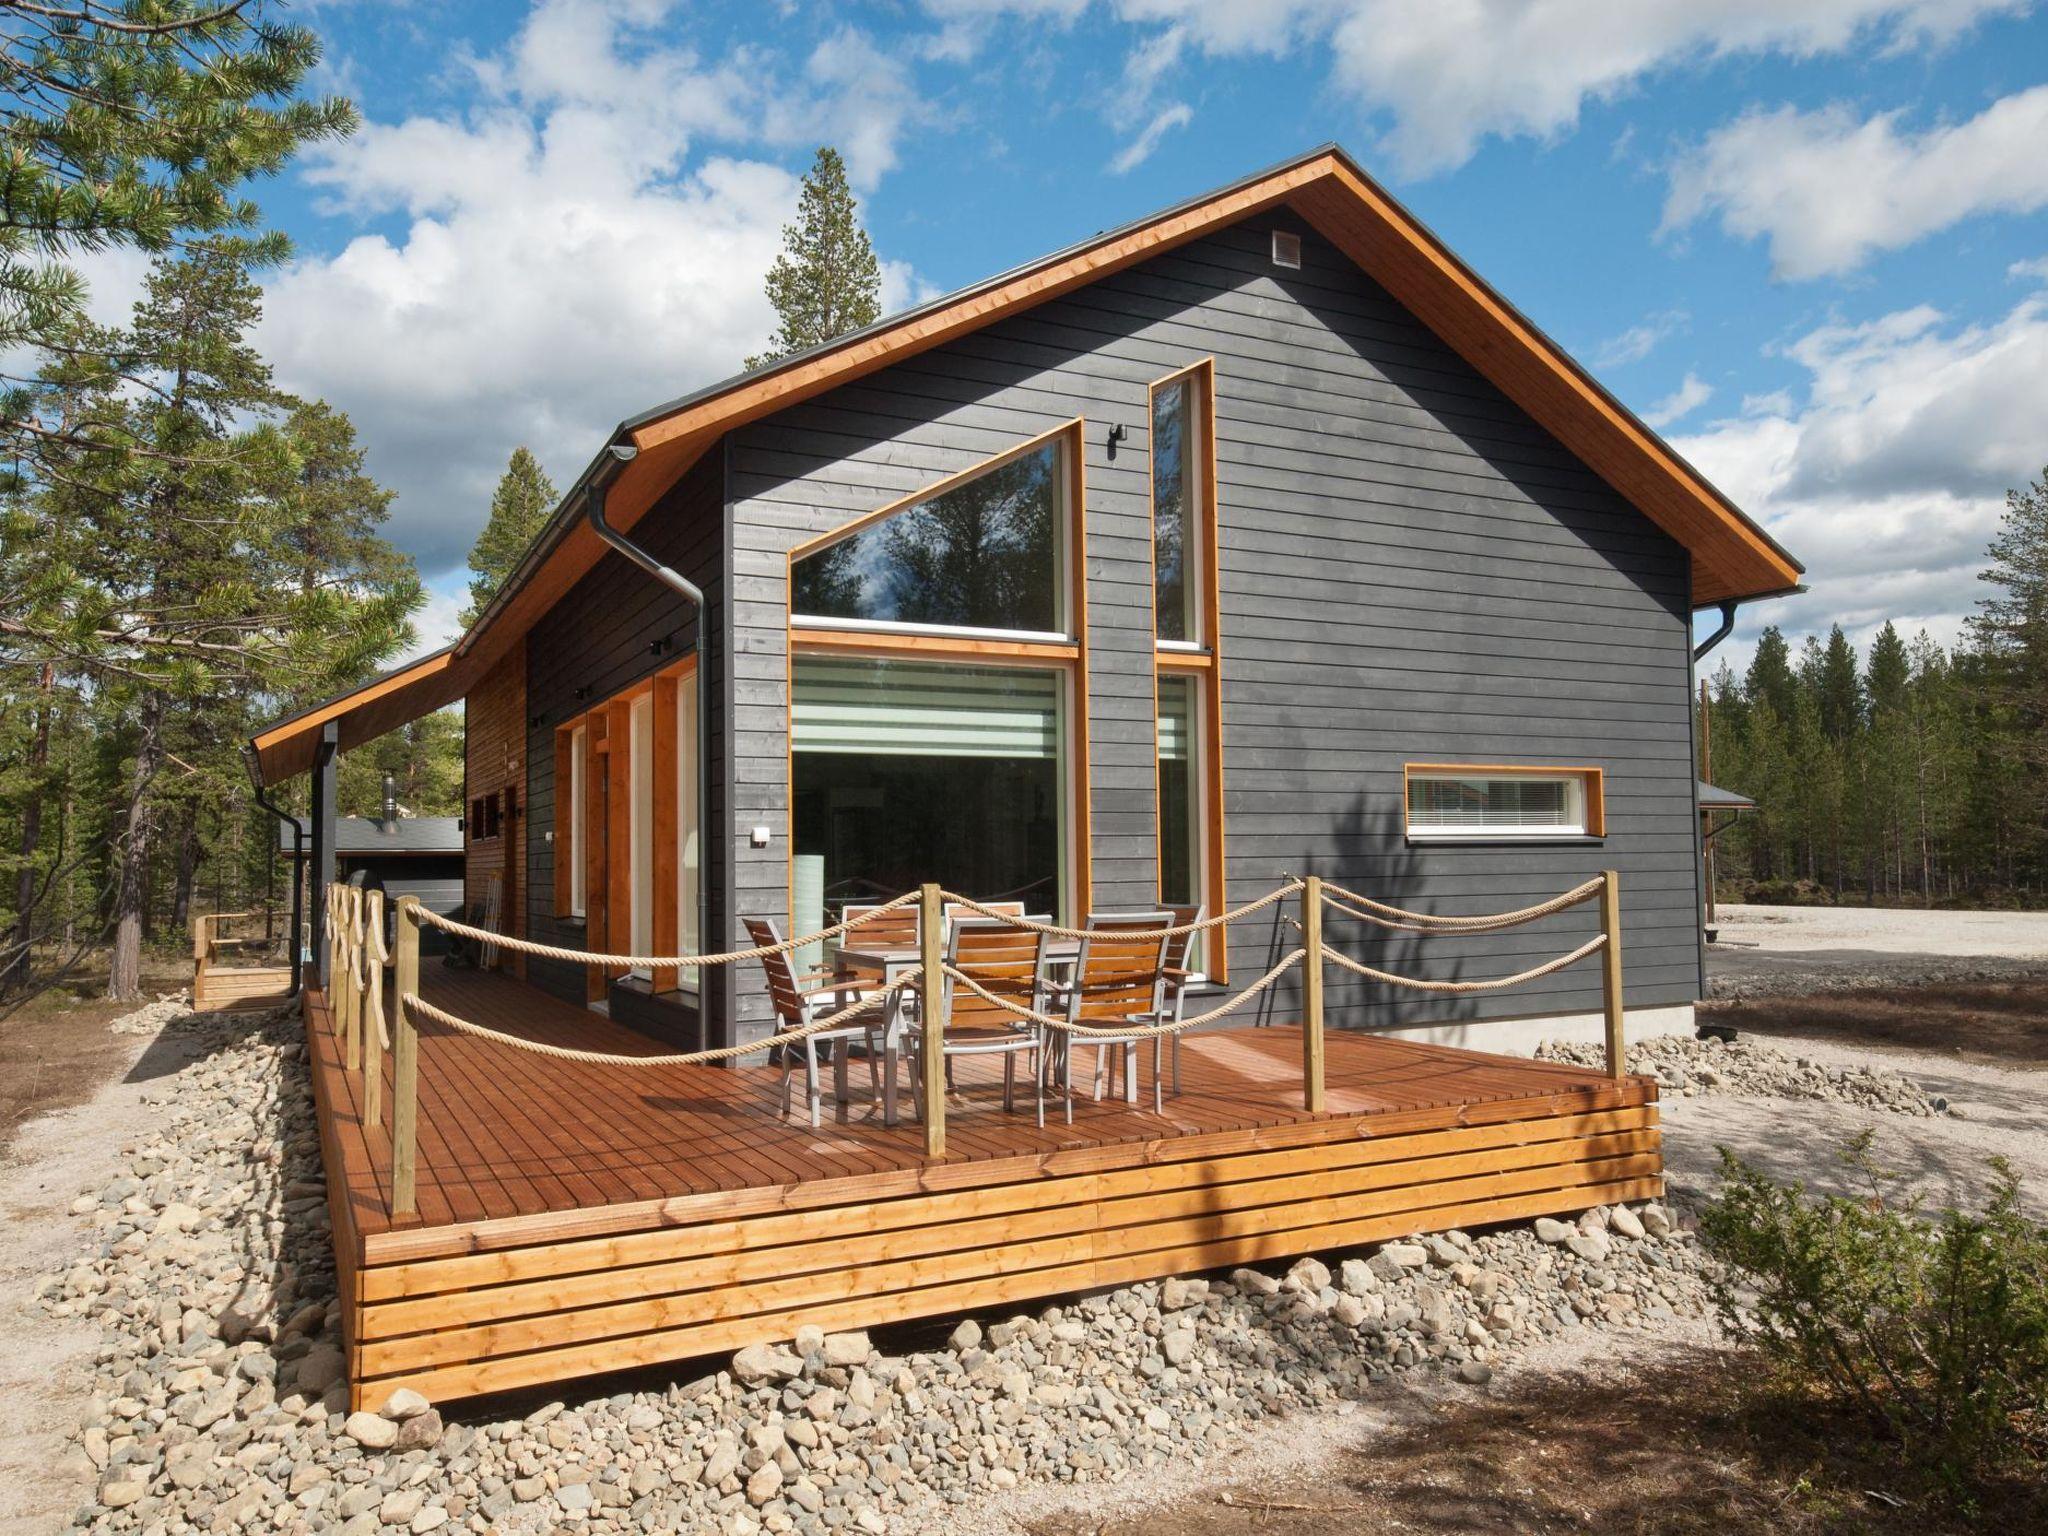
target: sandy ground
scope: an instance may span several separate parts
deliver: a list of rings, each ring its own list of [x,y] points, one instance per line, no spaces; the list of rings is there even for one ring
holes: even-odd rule
[[[1788,907],[1724,904],[1718,908],[1720,941],[1774,950],[1855,950],[1952,956],[1979,956],[2048,960],[2048,912],[1992,912],[1842,907]]]
[[[53,1322],[34,1297],[41,1279],[80,1260],[83,1224],[68,1213],[72,1199],[117,1177],[123,1146],[133,1140],[140,1125],[164,1111],[144,1104],[144,1095],[191,1059],[172,1041],[112,1034],[93,1009],[75,1027],[99,1033],[110,1046],[90,1061],[73,1059],[66,1070],[102,1079],[89,1098],[14,1126],[0,1163],[0,1366],[0,1534],[60,1531],[92,1491],[92,1468],[67,1436],[82,1419],[100,1329],[87,1321]],[[46,1069],[48,1057],[14,1034],[0,1039],[9,1077]],[[76,1075],[59,1089],[89,1087]]]

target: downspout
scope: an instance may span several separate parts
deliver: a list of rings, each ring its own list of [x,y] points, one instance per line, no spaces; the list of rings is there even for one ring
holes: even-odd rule
[[[704,595],[698,586],[611,526],[606,519],[606,503],[610,482],[640,451],[630,444],[612,443],[607,449],[613,463],[592,481],[584,499],[588,524],[601,540],[683,597],[694,612],[697,632],[696,723],[699,840],[698,943],[711,940],[711,884],[708,851],[712,828],[710,777],[705,762],[710,749],[707,646],[708,620]],[[700,968],[698,991],[699,1046],[709,1041],[708,975]]]
[[[291,976],[287,997],[297,997],[301,987],[303,954],[300,936],[303,913],[305,862],[305,841],[310,832],[299,818],[281,809],[268,798],[254,750],[247,750],[246,760],[255,803],[291,828],[293,837],[292,908],[288,942]]]
[[[1734,600],[1724,600],[1719,604],[1720,620],[1718,627],[1693,649],[1692,658],[1695,665],[1723,641],[1731,633],[1736,621],[1738,603]]]

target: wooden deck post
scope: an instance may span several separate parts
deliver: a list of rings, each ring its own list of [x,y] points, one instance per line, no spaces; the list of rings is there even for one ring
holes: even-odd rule
[[[334,927],[334,986],[342,997],[342,1061],[348,1062],[348,1071],[360,1071],[362,1067],[362,985],[356,963],[356,951],[362,937],[360,918],[362,891],[353,885],[339,887],[341,920]]]
[[[206,1005],[205,994],[205,980],[208,967],[210,944],[208,935],[209,917],[203,913],[192,918],[194,973],[192,988],[193,1005],[196,1010],[204,1011]]]
[[[1617,871],[1603,871],[1600,899],[1600,920],[1606,942],[1602,951],[1602,970],[1606,1068],[1609,1076],[1618,1081],[1626,1074],[1620,906]]]
[[[418,898],[409,895],[401,898],[397,910],[397,947],[394,978],[394,1084],[392,1113],[392,1216],[410,1216],[416,1213],[415,1191],[417,1123],[417,1035],[406,999],[419,991],[420,924]]]
[[[944,938],[941,887],[928,881],[920,887],[920,992],[922,1037],[920,1055],[926,1156],[936,1158],[945,1156],[945,1081],[942,1016]]]
[[[1311,1112],[1323,1112],[1325,1105],[1324,982],[1322,948],[1323,884],[1319,876],[1306,875],[1302,892],[1302,926],[1305,952],[1302,990],[1303,1006],[1302,1037],[1303,1042],[1304,1108]]]
[[[368,982],[366,1006],[364,1010],[363,1055],[364,1123],[374,1129],[382,1123],[383,1035],[382,963],[376,958],[382,945],[374,941],[382,938],[384,917],[384,892],[373,890],[367,893],[368,911],[365,938],[365,969]]]

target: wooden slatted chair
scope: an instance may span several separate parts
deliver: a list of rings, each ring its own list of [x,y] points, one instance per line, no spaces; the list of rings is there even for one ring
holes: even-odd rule
[[[1160,1008],[1155,1014],[1140,1016],[1134,1022],[1149,1025],[1178,1024],[1184,1016],[1186,992],[1192,977],[1189,961],[1196,936],[1190,932],[1168,936],[1163,958]],[[1158,1071],[1157,1038],[1168,1038],[1171,1042],[1172,1088],[1176,1098],[1181,1092],[1181,1034],[1177,1032],[1170,1037],[1155,1037],[1155,1079]],[[1167,908],[1174,927],[1182,927],[1201,921],[1205,912],[1204,906],[1175,906]],[[1222,943],[1222,929],[1217,929],[1215,942]]]
[[[1170,912],[1158,911],[1091,915],[1063,999],[1068,1022],[1106,1030],[1157,1017],[1162,1009],[1163,970],[1168,939],[1159,931],[1173,925]],[[1109,1052],[1117,1051],[1123,1069],[1126,1101],[1136,1103],[1136,1048],[1139,1042],[1135,1037],[1063,1035],[1057,1047],[1068,1120],[1072,1120],[1072,1052],[1076,1047],[1096,1049],[1095,1095],[1099,1101],[1105,1088]],[[1154,1036],[1155,1113],[1164,1107],[1159,1078],[1161,1036]]]
[[[1013,1111],[1016,1059],[1030,1054],[1037,1084],[1037,1119],[1044,1126],[1045,1028],[988,1001],[949,975],[940,991],[942,1052],[949,1072],[954,1057],[1000,1055],[1004,1058],[1004,1110]],[[1042,934],[1013,927],[997,919],[961,916],[949,924],[945,960],[996,997],[1045,1012],[1045,942]],[[919,1115],[923,1116],[922,1030],[908,1032],[912,1077]]]
[[[878,1103],[881,1095],[880,1063],[884,1009],[877,1003],[835,1028],[814,1034],[783,1047],[781,1113],[788,1115],[790,1076],[795,1067],[795,1047],[802,1046],[812,1128],[820,1126],[819,1043],[835,1049],[836,1079],[843,1089],[846,1053],[854,1039],[865,1043],[872,1094]],[[786,951],[761,957],[779,1033],[792,1032],[847,1006],[861,995],[858,989],[837,978],[824,978],[822,973],[796,974]],[[752,946],[776,945],[782,942],[774,921],[748,917],[742,920]]]
[[[916,905],[906,905],[887,912],[842,935],[839,944],[859,947],[916,948],[919,942],[919,911]],[[865,990],[876,989],[885,984],[881,972],[871,967],[840,964],[835,972],[839,977]],[[841,920],[853,920],[877,912],[881,904],[848,904],[842,909]]]

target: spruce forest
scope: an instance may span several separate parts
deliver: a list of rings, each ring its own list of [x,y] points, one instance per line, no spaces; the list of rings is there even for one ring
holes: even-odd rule
[[[1923,633],[1909,641],[1886,622],[1860,657],[1838,625],[1825,642],[1808,635],[1795,651],[1776,627],[1766,628],[1744,673],[1722,664],[1706,684],[1699,738],[1707,745],[1712,782],[1755,799],[1756,808],[1715,839],[1717,891],[1726,899],[2039,906],[2048,900],[2048,535],[2048,470],[2032,486],[2010,494],[2004,524],[1990,547],[1985,593],[1959,642],[1946,648]]]

